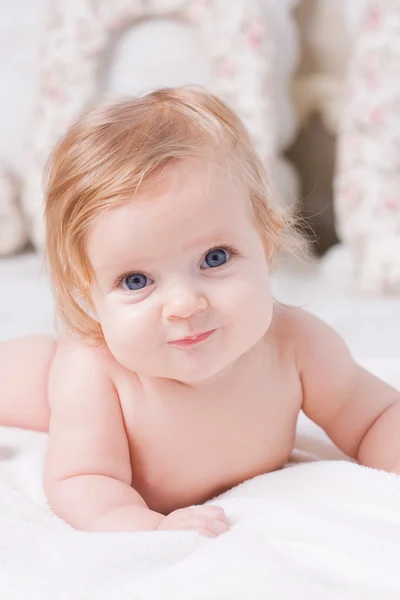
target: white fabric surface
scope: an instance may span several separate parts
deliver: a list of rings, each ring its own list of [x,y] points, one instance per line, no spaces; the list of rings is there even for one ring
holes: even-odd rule
[[[190,532],[148,532],[137,534],[90,534],[73,531],[47,509],[41,483],[46,435],[14,429],[0,428],[0,595],[6,599],[55,600],[112,600],[165,600],[214,598],[227,600],[290,599],[390,600],[400,597],[398,558],[400,554],[400,478],[345,462],[317,427],[301,416],[294,460],[302,464],[254,479],[228,492],[219,499],[233,525],[231,531],[218,539],[209,540]],[[323,262],[295,271],[283,267],[274,278],[274,293],[277,299],[302,305],[322,316],[338,328],[367,367],[400,389],[400,305],[395,301],[360,298],[354,294],[348,269],[348,257],[339,247]],[[53,331],[53,305],[40,260],[32,254],[0,261],[0,340],[32,331]]]

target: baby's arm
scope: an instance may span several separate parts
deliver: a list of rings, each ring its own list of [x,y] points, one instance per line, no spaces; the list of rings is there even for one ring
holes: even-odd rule
[[[65,347],[60,350],[52,369],[49,385],[51,413],[48,449],[44,477],[45,491],[52,509],[62,518],[76,528],[91,531],[132,531],[154,529],[161,523],[163,516],[149,509],[142,498],[131,486],[131,468],[129,447],[118,396],[107,372],[107,366],[95,349],[76,347]]]
[[[323,428],[336,445],[348,455],[356,459],[363,465],[394,472],[400,473],[400,393],[395,389],[370,373],[355,362],[342,338],[329,326],[314,316],[299,310],[293,320],[293,332],[295,336],[298,366],[303,388],[303,410],[312,420]]]

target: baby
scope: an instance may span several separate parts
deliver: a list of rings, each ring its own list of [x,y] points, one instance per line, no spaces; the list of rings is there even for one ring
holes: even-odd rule
[[[96,107],[80,118],[60,142],[51,159],[46,194],[47,255],[57,308],[63,327],[58,340],[36,336],[0,344],[0,424],[50,431],[43,486],[53,511],[77,529],[91,531],[194,530],[209,537],[218,536],[230,528],[222,507],[201,504],[246,479],[282,468],[293,450],[297,418],[301,408],[349,456],[368,466],[400,473],[400,393],[356,364],[342,339],[327,325],[302,310],[273,303],[268,279],[278,251],[297,252],[302,244],[291,222],[274,207],[263,169],[242,122],[220,99],[198,88],[161,89],[142,97]]]

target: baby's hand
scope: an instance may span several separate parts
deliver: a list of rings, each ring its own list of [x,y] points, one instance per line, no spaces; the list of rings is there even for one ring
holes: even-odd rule
[[[220,507],[210,505],[179,509],[171,513],[163,519],[157,529],[160,530],[192,530],[208,537],[216,537],[230,529],[224,510]]]

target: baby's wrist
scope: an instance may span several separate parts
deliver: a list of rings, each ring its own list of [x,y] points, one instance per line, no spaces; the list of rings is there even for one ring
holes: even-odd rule
[[[100,516],[96,520],[93,530],[105,532],[134,532],[156,530],[165,517],[161,514],[142,506],[132,505],[125,505],[111,510]]]

